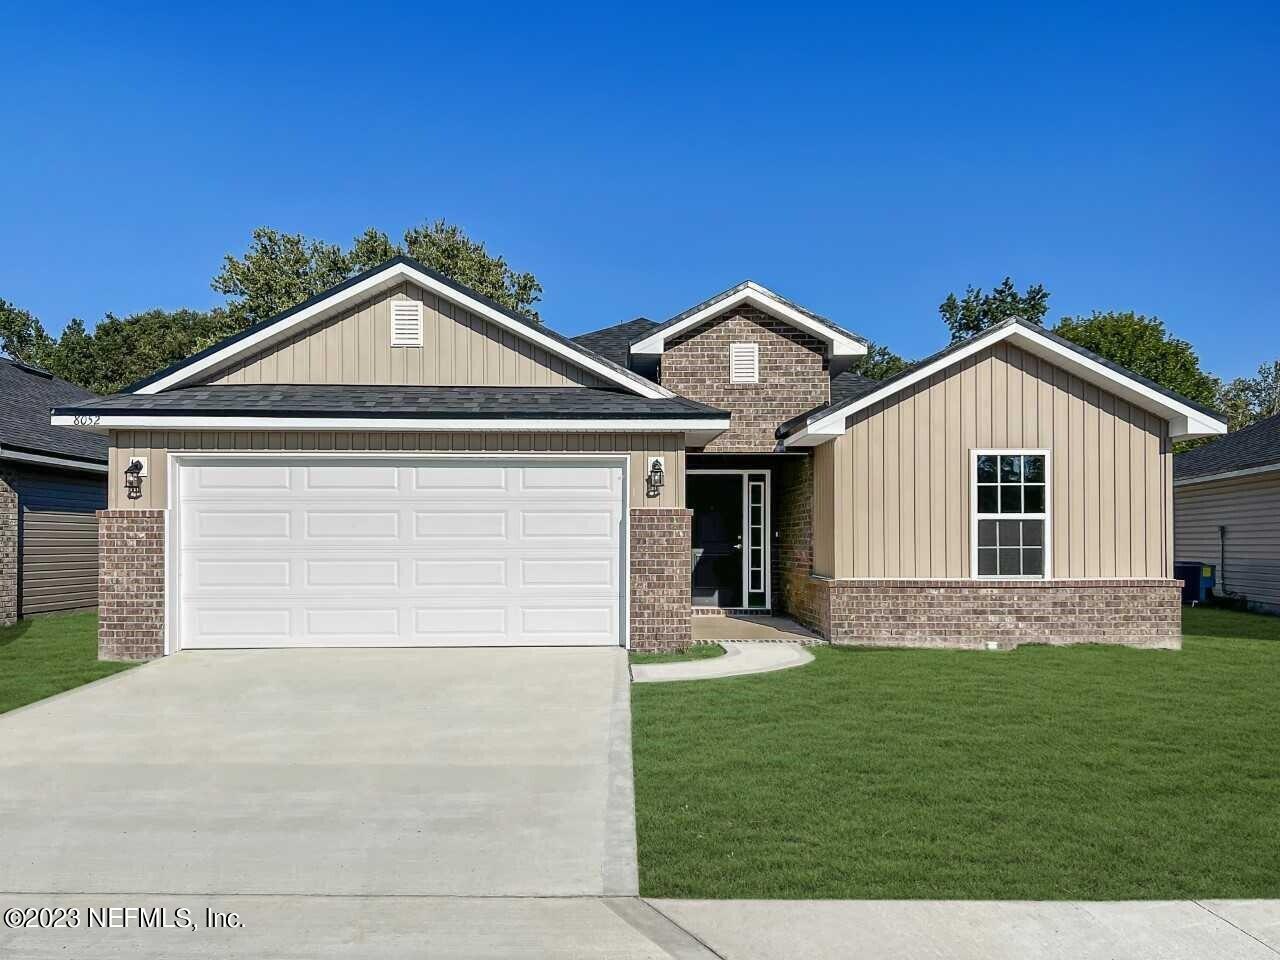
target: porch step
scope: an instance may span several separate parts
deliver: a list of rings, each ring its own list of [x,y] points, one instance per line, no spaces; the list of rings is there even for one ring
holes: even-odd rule
[[[737,616],[745,617],[756,616],[767,617],[772,615],[771,609],[747,608],[731,608],[700,606],[692,606],[691,611],[693,616]]]

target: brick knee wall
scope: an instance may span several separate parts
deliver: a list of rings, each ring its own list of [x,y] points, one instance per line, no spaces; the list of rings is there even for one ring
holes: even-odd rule
[[[1181,648],[1181,612],[1180,581],[1168,579],[1057,580],[1049,581],[851,580],[815,580],[820,609],[817,630],[833,644],[887,646],[981,648],[995,641],[1003,650],[1030,643],[1058,645],[1084,643],[1118,644],[1169,649]]]
[[[106,660],[141,660],[157,658],[164,654],[164,608],[165,574],[164,558],[165,510],[100,510],[99,515],[99,658]]]
[[[19,522],[17,493],[4,474],[0,472],[0,627],[12,625],[16,622],[18,612]]]
[[[681,649],[691,644],[691,511],[687,509],[646,509],[630,511],[630,647],[634,650],[658,650]]]

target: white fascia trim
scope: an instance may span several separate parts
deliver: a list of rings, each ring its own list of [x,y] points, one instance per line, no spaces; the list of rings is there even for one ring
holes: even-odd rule
[[[155,394],[186,382],[288,333],[343,305],[369,296],[402,280],[408,280],[486,319],[606,380],[624,387],[637,394],[652,399],[673,397],[671,392],[657,385],[630,377],[531,327],[513,320],[501,312],[403,263],[397,263],[366,279],[206,356],[194,361],[164,377],[137,389],[137,394]]]
[[[826,342],[830,345],[832,357],[865,355],[868,349],[862,343],[812,319],[781,300],[765,288],[749,283],[744,289],[707,307],[671,326],[656,332],[631,346],[631,354],[662,354],[667,340],[725,311],[746,303],[753,305],[784,320]]]
[[[95,430],[126,429],[284,430],[305,431],[428,432],[679,432],[706,431],[721,432],[730,428],[730,419],[691,419],[669,418],[635,419],[530,419],[508,418],[480,419],[413,419],[342,417],[304,417],[149,416],[134,414],[94,416],[91,428]],[[85,423],[76,424],[76,415],[57,415],[52,418],[53,425],[85,428]]]
[[[895,394],[1001,341],[1015,340],[1030,352],[1058,363],[1064,368],[1167,420],[1170,424],[1170,438],[1181,439],[1226,434],[1226,424],[1056,342],[1020,325],[1012,325],[975,339],[956,351],[881,388],[834,409],[784,440],[785,447],[816,446],[842,434],[846,417]]]
[[[1182,487],[1205,483],[1253,476],[1276,472],[1280,472],[1280,463],[1272,464],[1193,477],[1174,481],[1174,487]]]
[[[0,447],[0,459],[58,467],[68,469],[99,473],[106,473],[109,465],[89,462],[56,456],[40,455]]]

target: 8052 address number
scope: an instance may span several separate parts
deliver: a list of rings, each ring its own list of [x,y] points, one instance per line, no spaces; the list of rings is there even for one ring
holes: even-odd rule
[[[74,426],[95,426],[100,424],[101,418],[99,415],[76,415],[72,417]]]

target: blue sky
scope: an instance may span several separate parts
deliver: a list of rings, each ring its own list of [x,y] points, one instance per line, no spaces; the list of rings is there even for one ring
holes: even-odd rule
[[[208,284],[226,252],[243,250],[253,227],[263,224],[343,243],[371,224],[397,235],[409,224],[443,215],[544,282],[543,318],[570,334],[643,314],[660,320],[748,276],[910,357],[928,354],[946,339],[935,309],[947,291],[995,284],[1006,275],[1051,289],[1051,317],[1116,307],[1158,315],[1198,347],[1207,368],[1223,377],[1244,374],[1280,354],[1280,16],[1274,5],[837,5],[560,7],[483,5],[313,6],[307,14],[279,5],[225,3],[209,9],[28,5],[6,11],[1,32],[0,296],[33,310],[55,331],[69,318],[218,303]]]

